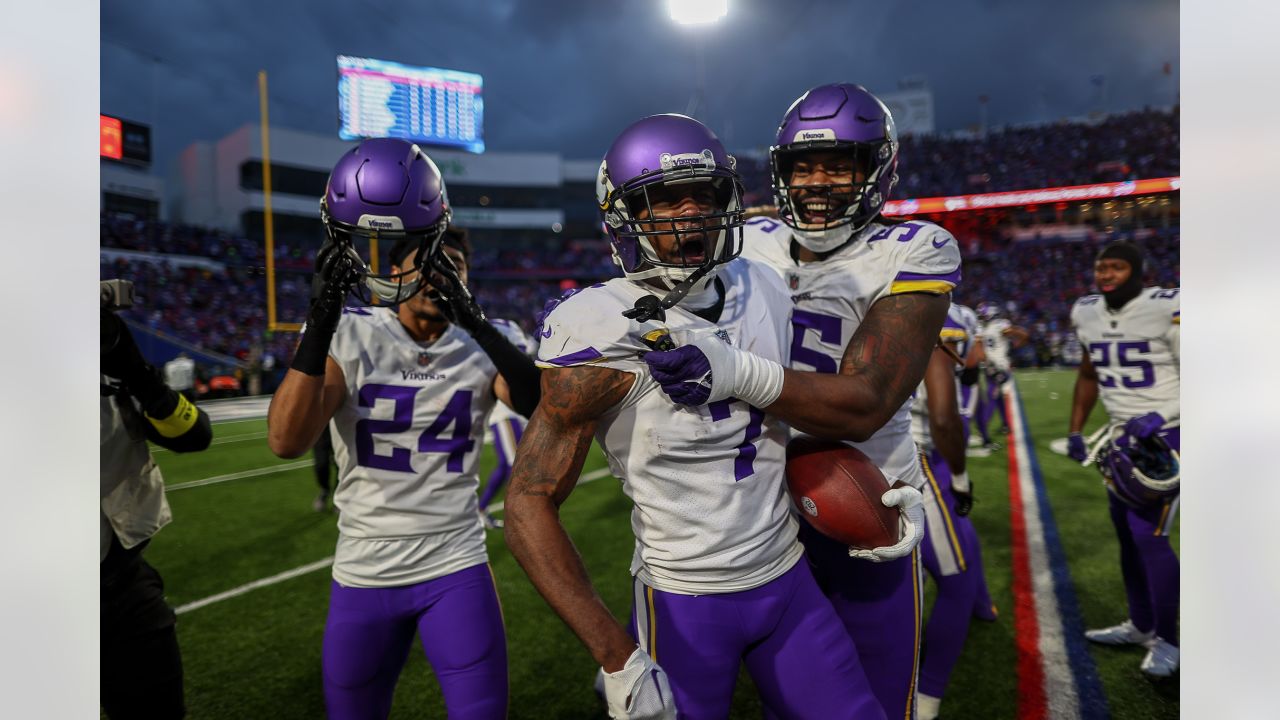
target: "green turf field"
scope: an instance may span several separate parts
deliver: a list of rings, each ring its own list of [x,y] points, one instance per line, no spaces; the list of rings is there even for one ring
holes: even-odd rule
[[[324,715],[320,669],[321,642],[330,580],[327,568],[311,569],[332,555],[336,536],[335,516],[311,511],[316,490],[310,464],[276,459],[266,447],[263,419],[215,425],[215,445],[203,453],[185,456],[155,452],[168,483],[174,522],[157,535],[145,555],[164,577],[169,601],[175,608],[302,567],[299,575],[181,613],[178,628],[185,668],[187,704],[190,718],[318,718]],[[1048,441],[1065,435],[1073,374],[1062,372],[1028,372],[1017,376],[1086,626],[1113,624],[1126,616],[1115,541],[1106,513],[1105,494],[1097,475],[1048,450]],[[490,531],[489,550],[506,618],[510,661],[510,718],[604,718],[603,708],[591,689],[596,664],[536,593],[505,548],[500,533]],[[979,502],[971,516],[981,536],[989,588],[1003,615],[995,624],[976,623],[941,709],[946,718],[1013,718],[1016,698],[1015,653],[1012,635],[1008,489],[1004,452],[970,462]],[[608,477],[580,485],[561,512],[606,603],[624,620],[630,610],[630,505],[616,480]],[[1153,685],[1138,670],[1142,650],[1093,649],[1114,718],[1172,718],[1178,715],[1177,682]],[[444,718],[440,695],[419,647],[414,649],[397,688],[392,718]],[[753,690],[744,673],[735,700],[733,717],[760,718]],[[594,449],[583,473],[605,467],[603,456]],[[491,447],[485,449],[480,474],[485,479],[494,461]],[[188,483],[212,478],[222,481],[184,487]],[[1093,425],[1103,418],[1099,407]]]

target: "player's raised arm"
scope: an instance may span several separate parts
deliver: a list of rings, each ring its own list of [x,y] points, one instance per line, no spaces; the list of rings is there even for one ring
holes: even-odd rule
[[[882,427],[907,400],[924,375],[950,304],[949,294],[906,293],[887,296],[875,303],[847,346],[837,375],[783,369],[781,365],[733,348],[712,336],[666,353],[652,353],[646,358],[654,377],[676,402],[697,405],[733,397],[765,410],[804,432],[824,438],[864,441]],[[671,393],[671,387],[684,383],[686,393]]]
[[[341,369],[328,353],[342,314],[345,297],[359,276],[350,258],[334,244],[326,244],[317,255],[317,267],[306,327],[290,368],[272,398],[268,413],[268,444],[274,454],[284,458],[299,457],[313,447],[325,425],[337,410],[346,396],[345,380]]]
[[[558,510],[576,484],[600,416],[623,399],[635,379],[633,375],[616,369],[591,367],[549,369],[542,373],[542,401],[534,412],[517,453],[505,505],[505,538],[510,550],[540,593],[608,673],[621,669],[637,646],[596,593],[581,558],[559,519]]]

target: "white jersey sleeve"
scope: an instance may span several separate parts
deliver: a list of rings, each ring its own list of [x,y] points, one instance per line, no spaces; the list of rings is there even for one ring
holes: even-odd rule
[[[1159,412],[1171,426],[1177,424],[1180,413],[1180,374],[1178,354],[1180,319],[1180,289],[1147,288],[1117,311],[1109,309],[1101,295],[1089,295],[1078,300],[1072,308],[1071,319],[1084,352],[1088,355],[1097,374],[1100,398],[1112,421],[1122,421],[1151,412]]]
[[[703,334],[716,333],[738,346],[779,362],[785,362],[787,302],[773,273],[739,258],[723,267],[719,274],[727,289],[720,321],[714,325],[679,306],[666,311],[665,319],[641,324],[621,315],[650,289],[620,278],[587,288],[561,302],[544,320],[538,362],[543,368],[605,367],[633,374],[636,381],[622,401],[599,419],[596,435],[612,470],[633,502],[632,527],[637,541],[631,570],[646,584],[666,591],[688,594],[732,592],[756,587],[787,571],[800,557],[801,551],[783,483],[787,429],[783,423],[740,401],[728,400],[699,407],[675,406],[650,375],[640,355],[650,349],[644,339],[666,333],[677,346]]]
[[[903,223],[885,226],[875,234],[868,238],[867,243],[894,242],[896,252],[891,255],[895,260],[893,281],[884,295],[920,292],[935,294],[949,293],[961,281],[961,258],[957,241],[947,230],[935,224],[924,221],[911,221]]]
[[[344,372],[347,396],[331,421],[339,477],[334,497],[340,531],[333,572],[338,582],[359,587],[396,586],[417,583],[485,562],[484,532],[477,515],[477,471],[486,419],[495,401],[492,390],[496,368],[467,332],[452,325],[434,342],[422,345],[411,338],[390,308],[345,308],[328,353]]]

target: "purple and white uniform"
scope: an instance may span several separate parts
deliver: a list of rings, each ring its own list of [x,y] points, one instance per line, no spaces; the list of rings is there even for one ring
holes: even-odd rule
[[[977,614],[987,617],[995,617],[985,587],[984,573],[977,533],[969,518],[957,514],[950,467],[934,444],[930,428],[926,385],[921,381],[912,410],[913,436],[922,453],[927,485],[923,491],[926,529],[921,545],[924,566],[935,582],[937,594],[924,635],[924,650],[921,658],[919,689],[922,694],[937,698],[942,697],[951,673],[960,656],[972,617]],[[965,308],[953,303],[940,333],[940,340],[957,343],[957,352],[963,359],[971,349],[974,337],[966,327]],[[957,379],[957,393],[961,387]]]
[[[972,352],[976,343],[980,341],[978,337],[979,322],[975,312],[969,307],[953,303],[952,307],[949,313],[949,318],[954,317],[966,334],[966,339],[960,343],[957,349],[962,359],[967,359]],[[971,420],[976,416],[978,401],[978,385],[970,385],[958,384],[958,401],[960,414],[964,422],[965,440],[968,441]],[[962,369],[958,367],[957,376]]]
[[[587,288],[561,302],[545,319],[537,364],[544,368],[599,366],[631,373],[636,381],[623,400],[600,418],[595,436],[633,505],[631,521],[636,540],[633,562],[636,641],[667,671],[681,718],[724,718],[728,713],[739,666],[745,661],[767,705],[787,716],[851,718],[877,710],[851,643],[800,558],[803,552],[783,484],[787,427],[742,401],[729,400],[698,407],[674,406],[651,376],[640,355],[649,350],[643,339],[666,331],[678,346],[702,334],[720,334],[739,348],[785,363],[788,301],[772,271],[739,258],[721,267],[718,274],[727,290],[719,322],[714,324],[678,306],[666,311],[666,319],[642,324],[621,315],[649,290],[632,280],[616,279]]]
[[[1112,422],[1122,422],[1154,411],[1167,420],[1159,433],[1173,449],[1180,450],[1180,289],[1147,288],[1117,311],[1110,309],[1101,295],[1087,295],[1076,302],[1071,311],[1071,320],[1082,347],[1089,356],[1098,377],[1099,396]],[[1159,638],[1178,645],[1179,564],[1167,538],[1178,511],[1179,498],[1139,509],[1128,506],[1109,493],[1110,513],[1120,544],[1122,571],[1131,619],[1140,632],[1155,630]]]
[[[794,309],[791,321],[790,368],[836,374],[848,343],[875,302],[890,295],[910,292],[949,293],[960,280],[960,254],[956,240],[945,229],[923,220],[900,223],[871,222],[844,245],[820,262],[800,263],[791,256],[792,231],[778,221],[761,217],[747,221],[743,255],[770,265],[785,282]],[[847,548],[803,525],[799,532],[820,585],[836,609],[854,641],[877,698],[889,717],[910,717],[914,711],[920,628],[921,579],[918,552],[893,562],[873,563],[849,558]],[[928,483],[911,432],[910,399],[867,442],[853,443],[881,468],[890,483],[901,481],[923,491]]]
[[[339,527],[323,662],[327,708],[331,717],[386,717],[394,686],[416,630],[441,686],[450,717],[501,718],[506,712],[506,646],[502,620],[477,510],[477,469],[485,421],[496,400],[491,389],[498,371],[468,333],[451,325],[437,341],[423,344],[412,339],[389,307],[345,309],[328,354],[343,370],[348,396],[331,421],[339,480],[334,495]]]

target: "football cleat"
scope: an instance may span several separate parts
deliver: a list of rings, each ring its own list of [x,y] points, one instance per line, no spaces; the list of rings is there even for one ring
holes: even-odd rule
[[[1144,633],[1138,630],[1131,620],[1126,620],[1118,625],[1100,629],[1088,630],[1084,633],[1088,640],[1101,644],[1117,646],[1124,645],[1144,645],[1152,641],[1155,637],[1154,631]]]
[[[313,501],[312,506],[313,511],[318,512],[325,512],[328,508],[329,493],[325,492],[321,492]]]
[[[1147,645],[1149,650],[1140,665],[1140,670],[1149,676],[1161,678],[1170,676],[1178,671],[1180,656],[1179,648],[1158,637],[1154,637]]]

